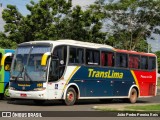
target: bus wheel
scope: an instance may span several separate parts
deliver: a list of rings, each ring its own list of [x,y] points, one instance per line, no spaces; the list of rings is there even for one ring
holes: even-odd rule
[[[74,89],[75,88],[69,88],[66,93],[65,101],[64,99],[65,104],[69,106],[74,105],[74,104],[76,101],[77,95]]]
[[[136,89],[134,88],[132,88],[130,93],[129,100],[130,103],[134,103],[138,100],[137,99],[138,94]]]
[[[9,87],[8,85],[5,89],[4,94],[4,99],[8,99],[9,97]]]

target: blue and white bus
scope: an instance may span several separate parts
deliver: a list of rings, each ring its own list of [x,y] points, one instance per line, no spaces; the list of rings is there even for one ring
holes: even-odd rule
[[[63,100],[66,105],[73,105],[77,99],[97,99],[104,100],[116,98],[124,98],[128,99],[131,103],[135,103],[138,97],[156,96],[156,70],[156,56],[153,54],[149,54],[145,53],[141,54],[137,52],[129,52],[119,51],[108,45],[97,44],[93,43],[77,41],[73,40],[58,40],[56,41],[35,41],[23,43],[19,44],[14,56],[11,68],[10,86],[9,91],[11,99],[31,99],[35,101],[35,103],[42,103],[46,100]],[[138,66],[139,60],[143,57],[148,59],[147,68],[143,69],[143,65]],[[141,89],[141,82],[145,83],[144,78],[148,79],[145,88]],[[149,89],[147,93],[141,93],[145,89]],[[143,77],[140,81],[138,77]],[[128,61],[131,57],[132,61]]]

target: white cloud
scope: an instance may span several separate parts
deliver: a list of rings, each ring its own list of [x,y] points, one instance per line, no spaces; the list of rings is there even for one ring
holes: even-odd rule
[[[4,28],[3,27],[5,24],[4,20],[2,18],[2,13],[3,9],[4,8],[0,7],[0,31],[4,31]]]

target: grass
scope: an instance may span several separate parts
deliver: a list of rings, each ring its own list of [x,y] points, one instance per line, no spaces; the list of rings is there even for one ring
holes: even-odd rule
[[[152,105],[138,106],[126,106],[125,109],[127,110],[131,110],[138,111],[136,110],[149,111],[160,111],[160,104],[156,104],[158,105]]]
[[[97,106],[93,108],[100,111],[160,111],[160,104],[153,104],[151,105],[140,105],[132,106],[128,105],[130,106],[118,107],[117,105],[117,108],[114,108],[106,106],[101,106],[97,107]]]
[[[160,77],[158,78],[157,87],[160,88]]]

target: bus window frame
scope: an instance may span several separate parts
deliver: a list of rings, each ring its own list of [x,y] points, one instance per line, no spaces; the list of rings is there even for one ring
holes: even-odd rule
[[[88,66],[97,67],[101,67],[101,61],[100,57],[101,53],[101,50],[96,49],[92,48],[85,48],[85,65]],[[96,51],[99,53],[99,64],[98,65],[92,64],[88,64],[86,58],[87,58],[86,55],[87,50],[91,50]]]
[[[61,77],[62,79],[66,71],[66,69],[68,65],[68,49],[69,51],[68,46],[69,45],[63,44],[59,45],[56,45],[51,51],[51,57],[47,60],[49,60],[48,63],[49,61],[48,66],[47,70],[48,68],[46,75],[47,73],[47,81],[50,82],[59,82],[57,81],[61,80]],[[49,77],[50,75],[49,71],[51,68],[51,63],[54,56],[54,52],[57,47],[61,47],[64,46],[66,47],[66,63],[62,65],[65,66],[63,73],[63,74],[59,77],[60,78],[55,81],[51,81],[53,80],[49,81]],[[58,61],[60,62],[60,60]],[[60,67],[60,63],[59,64]],[[56,55],[56,57],[57,57],[57,56]]]
[[[67,56],[68,65],[72,66],[81,65],[81,66],[85,65],[86,60],[84,59],[86,58],[85,51],[86,48],[78,46],[68,45],[68,58]],[[71,46],[73,48],[79,49],[77,48],[82,49],[83,49],[83,53],[84,51],[83,56],[83,63],[70,63],[70,59],[69,61],[70,57],[70,50]]]
[[[156,64],[157,58],[154,56],[148,56],[148,71],[152,71],[155,70],[157,65]],[[153,69],[149,69],[149,58],[154,58],[155,62],[155,68]]]
[[[141,62],[140,64],[141,60],[141,55],[139,54],[133,54],[129,53],[128,56],[128,68],[130,69],[137,70],[141,70]],[[133,56],[138,56],[139,58],[139,67],[137,68],[130,68],[129,65],[129,59],[130,55]]]
[[[104,68],[108,68],[107,67],[111,68],[115,67],[115,52],[113,51],[111,51],[107,50],[109,51],[105,50],[101,50],[100,53],[100,66]],[[103,67],[101,57],[102,52],[106,53],[104,54],[109,53],[113,53],[113,56],[114,58],[112,58],[113,62],[112,64],[114,64],[112,66],[104,65]]]
[[[149,56],[145,55],[140,55],[140,70],[145,71],[149,71],[148,66],[149,58],[148,60]],[[141,63],[142,57],[147,57],[147,68],[143,69],[142,68]]]
[[[129,68],[128,65],[129,59],[128,61],[129,55],[130,54],[123,52],[115,52],[114,56],[115,54],[114,63],[115,61],[114,66],[115,68],[124,69],[128,69]],[[127,66],[126,67],[116,66],[117,63],[116,62],[117,57],[117,53],[120,54],[126,55],[127,61],[126,62]]]
[[[6,71],[10,71],[11,69],[12,62],[13,58],[13,56],[7,56],[4,62],[4,70]],[[7,60],[10,59],[11,61],[10,60],[8,64],[7,62],[6,64],[6,60],[8,62],[8,61]],[[9,64],[8,68],[9,67],[7,70],[7,64],[8,66]]]

